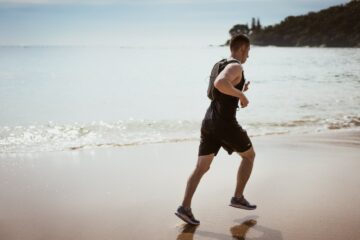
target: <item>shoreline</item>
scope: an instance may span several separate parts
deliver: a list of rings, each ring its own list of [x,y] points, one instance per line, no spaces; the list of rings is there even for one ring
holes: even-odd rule
[[[164,144],[173,143],[187,143],[191,142],[194,143],[198,143],[200,139],[200,131],[197,137],[191,136],[193,137],[174,139],[167,139],[156,141],[124,144],[114,143],[85,144],[83,145],[70,147],[60,150],[43,150],[37,151],[15,152],[0,152],[0,157],[16,157],[24,155],[38,154],[53,153],[68,152],[79,151],[87,151],[101,149],[114,149],[139,146],[150,145]],[[310,136],[334,134],[342,134],[350,132],[357,133],[360,135],[360,127],[350,127],[346,128],[330,129],[319,130],[312,132],[308,131],[296,132],[281,132],[267,133],[259,135],[255,134],[253,136],[250,132],[249,136],[251,139],[256,138],[261,138],[283,136]]]

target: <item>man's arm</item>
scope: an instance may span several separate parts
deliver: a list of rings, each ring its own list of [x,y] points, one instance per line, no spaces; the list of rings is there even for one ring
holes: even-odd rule
[[[225,67],[225,68],[217,77],[214,82],[214,87],[218,89],[221,92],[225,94],[239,98],[239,99],[243,108],[244,107],[248,104],[248,101],[246,97],[241,91],[237,89],[233,86],[233,82],[239,77],[240,77],[242,73],[242,69],[241,65],[237,64],[230,64]]]

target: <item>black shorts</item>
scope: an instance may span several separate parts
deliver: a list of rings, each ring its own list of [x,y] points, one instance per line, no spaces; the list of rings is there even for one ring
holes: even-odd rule
[[[209,119],[205,119],[202,121],[200,143],[199,147],[198,156],[208,155],[214,153],[215,157],[222,146],[228,153],[230,156],[234,151],[239,152],[243,152],[248,150],[253,146],[248,136],[246,131],[239,125],[237,121],[233,121],[225,122],[221,121],[216,121]]]

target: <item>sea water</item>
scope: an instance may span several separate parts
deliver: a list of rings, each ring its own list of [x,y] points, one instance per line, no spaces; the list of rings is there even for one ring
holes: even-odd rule
[[[227,47],[179,47],[157,48],[105,47],[42,47],[0,47],[0,153],[20,153],[77,149],[81,148],[126,146],[140,144],[199,140],[201,121],[210,102],[206,95],[208,80],[212,66],[217,61],[230,55]],[[247,108],[239,108],[237,114],[238,121],[248,132],[250,136],[315,132],[346,128],[360,127],[360,48],[307,48],[261,47],[251,46],[249,58],[243,66],[246,80],[250,81],[249,90],[245,93],[250,102]]]

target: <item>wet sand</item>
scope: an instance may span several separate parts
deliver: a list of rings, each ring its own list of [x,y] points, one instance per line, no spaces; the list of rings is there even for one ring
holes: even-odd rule
[[[273,239],[340,239],[355,240],[360,239],[360,130],[337,131],[334,130],[326,133],[291,136],[290,135],[255,137],[253,141],[257,154],[253,172],[244,194],[248,200],[258,205],[258,209],[250,211],[236,209],[228,206],[235,187],[236,174],[240,159],[236,154],[229,156],[223,149],[214,160],[210,170],[203,178],[193,199],[193,212],[201,222],[200,227],[192,227],[183,223],[173,214],[182,199],[187,179],[196,164],[198,142],[156,144],[118,148],[109,148],[30,154],[0,155],[0,240],[27,239],[63,239],[85,240],[126,239]]]

